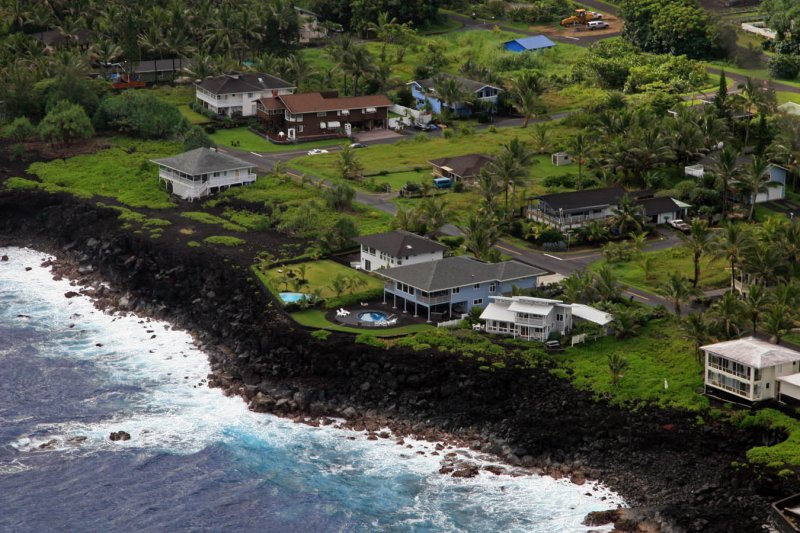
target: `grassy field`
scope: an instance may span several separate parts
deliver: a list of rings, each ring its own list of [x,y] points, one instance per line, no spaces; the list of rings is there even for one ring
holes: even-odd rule
[[[295,321],[304,326],[309,327],[326,330],[336,331],[384,338],[401,336],[431,330],[433,326],[426,324],[415,324],[391,328],[359,328],[349,327],[333,323],[329,321],[325,318],[325,312],[319,310],[311,309],[292,313],[291,316]]]
[[[653,404],[697,410],[708,406],[707,398],[701,395],[703,382],[703,370],[701,364],[697,362],[691,342],[683,339],[675,322],[671,317],[654,321],[642,329],[639,336],[626,340],[618,340],[612,337],[606,337],[590,343],[566,349],[562,365],[573,370],[572,380],[577,388],[591,390],[599,396],[610,396],[612,403],[633,406],[644,404]],[[607,357],[614,352],[628,359],[629,366],[616,389],[612,386]],[[663,387],[665,378],[668,383],[668,388]]]
[[[378,278],[350,268],[330,260],[321,260],[303,263],[307,269],[305,274],[306,282],[300,286],[300,291],[311,295],[317,290],[321,290],[320,296],[325,299],[337,296],[336,292],[330,287],[331,281],[338,275],[354,278],[363,281],[364,285],[354,289],[353,293],[358,294],[383,287],[383,282]],[[299,276],[298,264],[269,269],[265,274],[258,272],[259,277],[277,292],[293,289],[290,278],[286,278],[286,283],[282,279],[290,270]],[[351,291],[346,291],[342,294],[349,294]]]
[[[166,208],[174,205],[167,192],[159,185],[157,168],[149,160],[173,155],[182,151],[181,143],[166,141],[145,141],[116,137],[109,140],[111,147],[88,155],[81,155],[64,160],[59,159],[48,162],[38,162],[30,166],[29,172],[37,176],[47,185],[84,197],[111,197],[128,206],[133,207]]]
[[[198,125],[209,124],[213,120],[193,110],[187,105],[179,105],[178,108],[181,113],[191,124]]]
[[[689,251],[681,247],[677,247],[665,250],[643,253],[642,258],[629,262],[611,264],[613,272],[617,275],[621,283],[648,291],[659,292],[673,271],[692,279],[694,274],[692,257]],[[712,260],[707,257],[701,257],[701,272],[699,287],[703,289],[709,289],[723,287],[729,279],[729,275],[727,271],[723,260]],[[645,279],[640,260],[646,257],[653,257],[653,265],[650,279]],[[597,270],[606,262],[602,261],[593,264],[590,269]]]
[[[260,152],[280,152],[302,150],[309,150],[313,148],[337,146],[346,142],[340,139],[335,139],[290,145],[280,145],[272,143],[264,138],[254,133],[244,126],[239,128],[221,129],[210,135],[211,138],[216,144],[238,149],[243,151]]]

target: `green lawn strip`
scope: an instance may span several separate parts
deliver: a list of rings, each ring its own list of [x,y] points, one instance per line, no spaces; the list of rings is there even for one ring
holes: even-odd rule
[[[223,211],[223,216],[228,219],[234,224],[241,226],[248,229],[260,230],[268,228],[270,223],[269,216],[247,210],[236,210],[228,208]]]
[[[168,85],[162,85],[154,86],[145,90],[162,101],[178,106],[183,105],[188,105],[195,100],[196,91],[193,85]]]
[[[142,213],[120,206],[115,206],[107,205],[102,202],[97,202],[96,206],[112,209],[120,213],[118,217],[119,220],[130,223],[134,222],[142,225],[142,227],[150,229],[153,231],[161,231],[161,228],[171,225],[170,220],[150,217]]]
[[[212,119],[201,114],[193,110],[187,105],[179,105],[178,108],[180,112],[191,124],[198,125],[208,124],[212,122]]]
[[[232,247],[240,246],[246,243],[246,241],[242,239],[236,237],[230,236],[210,236],[203,239],[203,242],[210,244]]]
[[[287,145],[281,145],[275,144],[260,136],[254,133],[244,126],[239,128],[221,129],[210,135],[211,138],[216,144],[244,151],[255,152],[281,152],[303,150],[309,150],[313,148],[328,147],[339,145],[347,142],[340,139],[334,139]]]
[[[630,262],[618,263],[611,263],[612,270],[622,283],[645,291],[659,293],[672,273],[676,272],[692,279],[694,274],[694,269],[691,252],[683,247],[676,247],[669,249],[643,253],[640,258]],[[729,274],[725,268],[725,262],[721,260],[714,260],[704,256],[701,260],[701,267],[699,285],[700,289],[711,289],[724,287],[729,279]],[[653,257],[651,279],[645,279],[641,263],[645,257]],[[591,265],[590,269],[597,271],[606,261],[599,261]]]
[[[694,410],[705,408],[708,404],[707,398],[701,394],[703,382],[703,368],[697,361],[691,342],[683,339],[674,319],[670,317],[653,321],[641,329],[639,336],[627,340],[605,337],[593,342],[567,349],[564,353],[562,365],[575,371],[571,378],[577,388],[593,390],[598,396],[609,395],[612,403],[633,406],[644,404],[678,407]],[[629,366],[616,389],[612,386],[607,357],[613,353],[618,353],[628,360]],[[663,387],[665,378],[668,383],[668,388]]]
[[[205,224],[215,225],[219,225],[230,231],[246,232],[248,228],[212,214],[205,212],[194,212],[188,211],[181,213],[181,217]]]
[[[776,95],[777,101],[779,105],[788,102],[800,103],[800,94],[786,91],[776,91]]]
[[[333,323],[326,319],[324,311],[312,309],[291,313],[290,316],[299,324],[306,327],[364,335],[384,338],[401,336],[429,330],[434,327],[427,324],[415,324],[391,328],[358,328],[345,326]]]
[[[159,183],[157,168],[148,160],[175,155],[183,150],[180,143],[169,141],[145,141],[118,137],[109,140],[111,147],[92,154],[81,155],[66,159],[59,159],[48,162],[38,162],[31,165],[28,171],[42,180],[44,190],[63,190],[84,198],[96,196],[110,197],[130,207],[166,208],[175,206],[168,194]]]
[[[313,294],[316,289],[321,289],[320,296],[325,299],[338,297],[336,293],[330,286],[333,279],[340,275],[360,280],[365,284],[355,288],[351,291],[346,291],[341,295],[348,295],[353,294],[355,299],[360,294],[383,288],[383,281],[376,277],[329,260],[319,260],[304,263],[306,270],[305,277],[306,283],[299,285],[299,291],[308,294]],[[292,277],[285,277],[290,271],[294,273],[295,278],[299,276],[298,264],[270,268],[265,274],[256,270],[256,273],[263,282],[277,292],[295,289],[292,285]]]
[[[743,427],[764,426],[785,431],[788,435],[787,439],[775,445],[754,447],[747,451],[747,458],[751,463],[763,465],[774,468],[779,468],[788,466],[795,467],[800,466],[800,421],[781,412],[773,409],[763,409],[752,413],[747,413],[741,420],[739,424]]]

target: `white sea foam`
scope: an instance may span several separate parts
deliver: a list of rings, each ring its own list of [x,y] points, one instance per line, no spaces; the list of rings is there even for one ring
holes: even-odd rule
[[[64,298],[64,293],[75,288],[66,280],[54,281],[48,270],[39,266],[46,256],[30,249],[0,248],[0,255],[9,255],[9,262],[0,262],[0,320],[24,320],[24,326],[56,333],[58,346],[38,346],[41,356],[89,361],[106,380],[127,390],[124,403],[115,394],[104,393],[85,401],[104,406],[115,406],[113,418],[92,423],[70,420],[40,426],[30,435],[23,435],[8,444],[25,453],[45,453],[39,445],[51,443],[48,449],[69,456],[135,448],[146,455],[154,453],[193,454],[213,444],[226,445],[254,471],[268,471],[272,456],[291,457],[299,471],[315,477],[313,484],[299,475],[282,481],[305,490],[327,491],[330,485],[370,483],[376,492],[368,501],[372,510],[401,501],[401,509],[392,509],[401,527],[414,528],[422,524],[441,531],[473,530],[471,517],[496,517],[506,531],[566,532],[586,530],[580,523],[587,512],[615,507],[623,501],[597,483],[578,487],[566,481],[536,476],[510,477],[483,472],[473,479],[458,479],[437,474],[442,456],[430,456],[435,444],[404,439],[413,448],[397,445],[393,439],[370,441],[356,433],[327,426],[313,428],[269,415],[251,413],[240,398],[224,396],[219,389],[209,389],[202,381],[210,371],[207,356],[194,346],[188,333],[172,329],[169,324],[128,314],[105,314],[95,309],[88,297]],[[130,441],[109,441],[110,432],[125,429],[132,437]],[[69,441],[80,435],[87,438],[80,444]],[[377,530],[386,526],[375,517]],[[453,517],[453,506],[458,504],[458,517]],[[31,319],[15,318],[18,314],[30,315]]]

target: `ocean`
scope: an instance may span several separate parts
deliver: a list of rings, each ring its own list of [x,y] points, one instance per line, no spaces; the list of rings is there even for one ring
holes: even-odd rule
[[[181,531],[352,532],[586,532],[581,522],[588,512],[613,508],[623,500],[594,483],[578,487],[566,481],[537,476],[509,477],[483,472],[475,478],[459,479],[438,474],[441,457],[415,453],[433,451],[433,444],[406,439],[414,448],[397,445],[393,439],[369,441],[363,433],[327,427],[314,428],[270,415],[249,412],[242,400],[205,386],[209,367],[206,355],[195,346],[187,332],[174,329],[170,324],[128,314],[107,314],[95,309],[87,297],[64,298],[67,291],[78,290],[66,280],[54,281],[48,269],[39,266],[48,255],[26,248],[0,248],[10,261],[0,263],[0,531]],[[128,441],[110,441],[110,432],[124,430],[133,437]]]

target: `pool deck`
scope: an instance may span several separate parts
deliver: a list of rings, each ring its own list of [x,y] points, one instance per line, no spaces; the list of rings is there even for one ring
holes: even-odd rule
[[[411,313],[403,313],[401,309],[392,309],[391,305],[378,302],[369,302],[366,306],[360,305],[352,305],[344,308],[351,313],[344,317],[337,316],[337,310],[331,310],[326,313],[326,317],[329,321],[352,327],[358,327],[366,329],[386,328],[402,326],[414,324],[426,324],[426,316],[413,317]],[[379,326],[374,322],[370,322],[359,320],[358,315],[367,312],[373,312],[382,313],[387,316],[387,320],[397,318],[397,322],[390,326]]]

